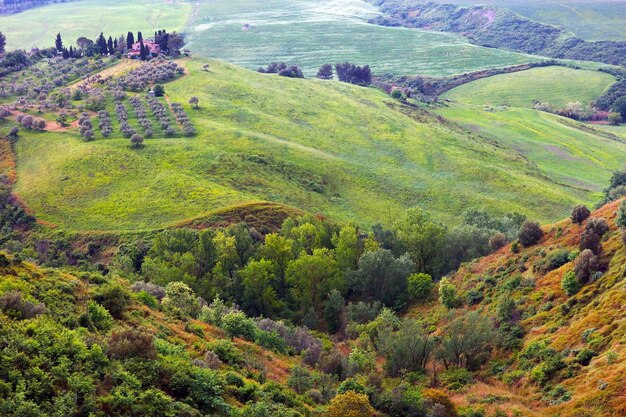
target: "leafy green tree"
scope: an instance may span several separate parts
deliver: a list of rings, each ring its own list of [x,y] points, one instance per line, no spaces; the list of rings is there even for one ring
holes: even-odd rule
[[[199,98],[196,96],[191,96],[189,100],[189,104],[192,104],[197,110],[199,107]]]
[[[336,333],[341,330],[344,314],[344,306],[345,302],[343,297],[339,291],[333,288],[330,293],[328,298],[325,303],[323,314],[329,333]]]
[[[612,106],[612,110],[615,112],[619,113],[621,115],[622,119],[626,119],[626,96],[622,96],[615,100],[615,101]]]
[[[318,79],[329,80],[333,78],[333,70],[332,65],[328,64],[323,64],[320,68],[317,73],[317,77]]]
[[[4,54],[5,53],[6,43],[6,37],[1,31],[0,34],[0,55]]]
[[[413,274],[408,277],[408,292],[413,300],[427,300],[431,296],[434,285],[432,277],[430,275],[423,273],[419,273],[417,274]]]
[[[247,313],[254,316],[262,316],[272,317],[281,309],[281,303],[277,296],[276,286],[277,282],[275,274],[276,268],[273,262],[265,259],[257,261],[251,261],[243,268],[239,272],[242,278],[243,289],[242,306]]]
[[[259,249],[259,256],[272,262],[276,269],[276,275],[277,283],[276,288],[279,299],[284,299],[287,292],[287,288],[285,280],[285,276],[288,264],[294,259],[293,247],[294,243],[291,239],[282,236],[276,233],[266,235],[264,244]]]
[[[408,210],[403,218],[394,223],[394,229],[399,240],[403,243],[415,265],[415,271],[429,274],[432,276],[439,272],[442,260],[440,257],[445,241],[447,232],[445,227],[441,224],[433,220],[426,212],[419,208],[415,207]]]
[[[161,84],[156,84],[153,90],[156,97],[160,97],[164,96],[165,92],[164,86]]]
[[[183,317],[195,317],[198,315],[200,308],[199,302],[197,297],[191,288],[182,282],[171,282],[165,287],[166,296],[162,299],[162,304],[165,309]]]
[[[287,269],[286,277],[287,281],[292,287],[292,296],[295,301],[300,307],[301,311],[305,312],[310,305],[319,314],[322,310],[324,301],[333,289],[344,290],[345,283],[331,251],[324,248],[322,249],[315,249],[312,254],[302,253],[297,259],[290,262]]]
[[[398,376],[402,371],[410,372],[424,369],[433,351],[435,345],[433,340],[424,330],[419,324],[412,320],[406,319],[402,323],[398,331],[387,336],[382,342],[382,353],[386,360],[385,364],[385,368],[388,374],[392,376]]]
[[[390,307],[402,306],[406,301],[405,296],[407,288],[407,279],[413,268],[413,263],[408,255],[404,255],[399,258],[395,258],[389,250],[384,249],[380,249],[374,252],[366,252],[359,260],[356,281],[352,285],[354,289],[360,292],[365,297],[381,301],[385,305]]]
[[[356,226],[350,224],[341,228],[338,234],[333,235],[332,242],[335,248],[335,258],[337,259],[339,266],[342,270],[354,270],[357,268],[357,264],[360,253],[358,231]]]
[[[290,376],[286,384],[298,394],[302,394],[309,390],[313,386],[314,382],[313,378],[310,372],[304,367],[299,365],[295,365],[291,370]]]
[[[491,351],[498,339],[498,335],[494,328],[489,318],[481,315],[477,312],[470,312],[452,320],[445,328],[441,337],[437,351],[437,355],[447,369],[451,367],[464,367],[470,370],[475,370],[489,358]]]

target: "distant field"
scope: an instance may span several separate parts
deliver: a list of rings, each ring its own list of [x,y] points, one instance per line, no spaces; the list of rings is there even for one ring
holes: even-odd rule
[[[566,67],[552,66],[538,68],[507,74],[503,74],[485,78],[462,85],[444,94],[444,98],[450,99],[469,104],[497,105],[505,105],[517,107],[531,107],[535,101],[545,102],[555,106],[560,107],[570,102],[580,102],[584,104],[588,104],[603,93],[615,80],[613,76],[598,71],[576,70]]]
[[[402,28],[392,28],[369,24],[366,21],[378,12],[374,7],[360,0],[330,0],[326,1],[306,0],[274,0],[262,2],[255,0],[215,0],[202,3],[186,30],[192,51],[204,56],[223,59],[251,69],[256,69],[273,61],[282,61],[303,66],[307,75],[314,75],[321,64],[347,61],[370,65],[376,73],[417,74],[432,76],[444,76],[488,68],[499,67],[534,61],[540,59],[506,51],[470,45],[467,40],[457,35]]]
[[[533,20],[561,27],[586,40],[626,40],[626,1],[622,0],[434,0],[440,3],[447,3],[481,5],[485,4],[508,8]]]
[[[0,29],[7,37],[7,48],[12,49],[54,46],[54,40],[57,33],[61,33],[67,46],[74,45],[77,38],[83,36],[93,39],[102,31],[106,35],[118,36],[131,31],[142,31],[149,37],[155,30],[163,29],[180,31],[185,25],[192,11],[191,3],[180,0],[165,1],[161,0],[141,0],[135,1],[109,0],[105,2],[94,0],[83,0],[74,2],[53,4],[28,10],[11,16],[0,16]]]
[[[515,149],[528,160],[528,170],[533,170],[555,182],[569,187],[600,191],[603,186],[609,167],[622,168],[624,164],[623,156],[626,149],[626,141],[591,133],[577,128],[586,125],[561,117],[529,109],[514,108],[498,111],[485,111],[482,106],[474,106],[457,104],[438,110],[439,114],[459,124],[469,131],[494,141],[507,148]]]
[[[455,105],[442,113],[468,125],[456,130],[399,104],[381,92],[331,81],[289,79],[273,75],[263,75],[211,60],[209,73],[202,70],[203,61],[193,60],[185,63],[192,74],[165,85],[169,99],[183,103],[200,134],[193,138],[147,139],[145,149],[131,150],[127,139],[115,138],[83,142],[76,133],[22,133],[16,147],[18,158],[18,179],[15,190],[38,217],[68,230],[125,230],[158,228],[258,201],[267,201],[292,206],[340,220],[356,220],[363,224],[392,222],[404,209],[418,204],[442,220],[450,221],[467,207],[480,206],[501,212],[515,210],[544,221],[564,216],[574,204],[594,201],[610,175],[610,171],[621,166],[626,145],[561,124],[560,119],[528,110],[492,113]],[[200,97],[200,110],[194,110],[186,104],[191,94]]]

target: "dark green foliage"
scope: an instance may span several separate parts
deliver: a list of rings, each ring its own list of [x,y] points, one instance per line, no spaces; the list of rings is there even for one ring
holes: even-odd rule
[[[153,89],[154,93],[156,97],[160,97],[164,96],[165,92],[164,86],[161,84],[156,84]]]
[[[473,383],[473,378],[471,373],[467,369],[463,368],[450,368],[440,375],[441,380],[447,389],[454,390],[458,390],[469,384]]]
[[[591,250],[585,248],[576,259],[574,265],[573,271],[580,284],[584,284],[588,282],[592,275],[600,269],[600,265],[599,261],[597,257]]]
[[[590,210],[584,205],[577,205],[573,210],[570,217],[573,223],[580,224],[589,217],[590,213]]]
[[[598,355],[598,353],[592,350],[584,348],[584,349],[580,350],[576,356],[576,361],[583,366],[588,366],[592,359]]]
[[[403,371],[418,371],[424,369],[434,349],[434,340],[426,333],[422,327],[413,321],[409,320],[405,320],[402,324],[397,332],[387,335],[382,342],[381,352],[386,360],[385,365],[385,369],[390,376],[397,376]]]
[[[557,249],[545,257],[537,261],[534,266],[535,270],[542,273],[546,273],[553,270],[558,268],[564,265],[570,261],[570,252],[566,250],[562,249]]]
[[[229,340],[220,339],[213,342],[209,345],[209,349],[215,353],[221,361],[228,364],[235,365],[240,364],[244,362],[243,356],[240,350]]]
[[[331,333],[336,333],[341,330],[342,324],[344,317],[344,299],[340,292],[336,290],[332,290],[328,298],[325,303],[323,314],[324,319],[326,323],[328,331]]]
[[[419,274],[413,274],[408,277],[408,292],[412,299],[421,301],[429,299],[431,297],[434,284],[431,276],[427,274],[421,273]]]
[[[580,288],[580,285],[576,276],[573,271],[568,271],[563,277],[561,282],[561,286],[566,294],[566,295],[571,296],[577,293]]]
[[[107,309],[113,318],[119,319],[123,318],[123,314],[131,303],[130,293],[127,289],[125,285],[119,282],[111,282],[97,288],[94,292],[93,299]]]
[[[335,70],[339,81],[345,82],[358,85],[366,86],[370,84],[372,80],[371,70],[368,65],[361,66],[357,66],[348,62],[335,64]]]
[[[314,381],[312,376],[310,372],[305,368],[301,366],[297,365],[291,369],[291,373],[289,378],[287,382],[288,386],[294,390],[297,394],[302,394],[312,388]]]
[[[540,226],[537,222],[526,221],[522,225],[518,233],[518,240],[524,247],[528,247],[533,245],[537,243],[543,236],[543,231]]]
[[[612,201],[615,201],[624,196],[626,196],[626,171],[614,171],[611,177],[609,186],[604,190],[604,198],[598,202],[597,207],[599,207]]]
[[[622,117],[622,118],[626,118],[626,96],[622,96],[615,100],[612,106],[612,110],[615,112],[619,113]]]
[[[360,259],[355,281],[351,285],[354,290],[359,292],[365,298],[381,301],[385,306],[392,307],[401,306],[406,302],[407,280],[413,268],[413,263],[407,254],[399,258],[395,258],[389,250],[380,249],[374,252],[366,252]]]
[[[357,393],[363,394],[367,393],[365,387],[352,378],[349,378],[342,382],[337,389],[337,394],[342,394],[348,391],[353,391]]]
[[[255,333],[256,327],[253,320],[249,318],[242,312],[232,312],[223,316],[222,323],[223,328],[229,336],[233,338],[238,337],[253,341],[255,337]]]
[[[193,368],[189,369],[181,369],[170,377],[170,387],[175,396],[182,399],[195,408],[205,413],[222,410],[227,407],[222,398],[223,388],[216,372],[212,370],[200,368]]]
[[[464,367],[470,370],[474,370],[488,360],[492,349],[497,342],[498,337],[490,320],[476,312],[470,312],[452,320],[449,325],[445,328],[437,350],[437,356],[443,363],[447,370],[452,367]]]
[[[317,76],[317,78],[325,80],[329,80],[333,78],[333,70],[332,65],[328,64],[323,64],[318,71]]]

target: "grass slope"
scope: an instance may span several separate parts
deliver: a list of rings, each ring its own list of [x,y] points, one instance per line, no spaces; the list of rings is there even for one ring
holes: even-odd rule
[[[626,320],[626,292],[624,288],[624,263],[626,259],[626,251],[619,231],[615,224],[615,214],[620,202],[614,202],[592,213],[591,217],[607,219],[611,228],[603,240],[601,259],[607,268],[600,278],[583,286],[577,294],[568,297],[561,287],[561,278],[573,268],[573,260],[550,272],[540,272],[550,254],[558,250],[576,252],[584,226],[574,224],[568,219],[544,228],[546,235],[538,245],[523,249],[517,254],[511,253],[510,244],[493,254],[462,267],[452,279],[462,295],[470,291],[481,293],[485,298],[474,307],[488,314],[494,312],[501,296],[506,293],[514,301],[520,317],[519,324],[527,331],[522,343],[525,349],[533,342],[546,341],[548,345],[561,354],[567,367],[551,376],[543,390],[532,381],[531,370],[522,366],[522,359],[512,360],[490,380],[503,380],[504,375],[523,370],[516,382],[509,386],[512,392],[523,395],[523,404],[534,408],[532,415],[567,417],[622,417],[626,411],[626,382],[623,377],[626,370]],[[549,388],[560,384],[573,395],[570,401],[550,403]],[[576,363],[576,354],[583,349],[593,350],[596,355],[587,366]],[[475,386],[466,392],[466,398],[458,400],[460,404],[467,403],[474,394]],[[423,315],[435,312],[419,311]]]
[[[498,143],[503,147],[515,149],[520,152],[539,173],[556,182],[572,188],[597,192],[604,188],[609,171],[621,167],[626,146],[626,140],[608,133],[604,136],[601,130],[587,130],[585,125],[562,117],[529,109],[513,108],[502,110],[486,111],[481,107],[465,105],[453,105],[447,108],[440,109],[438,113],[460,124],[469,131],[475,132]]]
[[[190,48],[200,55],[223,59],[254,70],[273,61],[282,61],[302,66],[308,75],[314,75],[321,64],[349,61],[361,64],[369,64],[375,73],[414,74],[433,76],[442,76],[536,61],[540,58],[506,51],[470,45],[467,40],[457,35],[401,28],[391,28],[368,24],[367,20],[379,13],[373,6],[361,0],[338,1],[334,0],[321,2],[313,0],[275,0],[263,2],[252,0],[214,0],[200,5],[186,29]]]
[[[518,107],[531,107],[535,101],[545,102],[556,107],[560,107],[570,102],[580,102],[584,104],[588,104],[603,93],[616,80],[613,76],[597,71],[576,70],[571,68],[556,66],[538,68],[507,74],[503,74],[485,78],[462,85],[451,90],[442,97],[470,104],[501,105],[506,105]]]
[[[35,46],[42,48],[53,46],[57,33],[61,33],[66,46],[74,45],[77,38],[84,36],[94,40],[102,31],[106,35],[120,36],[130,31],[143,31],[146,38],[156,30],[163,29],[180,31],[186,23],[192,11],[191,3],[182,0],[168,1],[146,0],[135,1],[109,0],[105,2],[90,0],[82,0],[73,2],[53,4],[28,10],[24,12],[8,16],[0,16],[0,27],[7,38],[7,48],[12,49],[29,49]]]
[[[549,176],[572,162],[558,156],[539,167],[518,150],[515,143],[499,142],[444,123],[413,108],[402,105],[378,91],[335,82],[290,79],[273,75],[262,75],[212,60],[209,72],[202,71],[203,60],[186,61],[190,75],[165,85],[169,100],[183,103],[199,133],[195,138],[149,138],[143,150],[131,150],[127,139],[113,138],[84,143],[76,132],[23,133],[16,146],[18,160],[16,192],[40,219],[70,230],[133,230],[158,228],[205,216],[224,209],[264,201],[296,207],[311,212],[319,212],[339,220],[356,220],[365,225],[375,222],[391,223],[406,207],[419,205],[444,220],[451,220],[469,206],[482,206],[498,211],[516,210],[543,221],[561,216],[577,203],[595,200],[597,191],[605,184],[612,170],[622,165],[614,155],[623,154],[623,144],[603,139],[529,111],[527,131],[534,135],[549,126],[556,131],[551,140],[564,132],[580,139],[580,152],[599,157],[583,156],[584,163],[571,169],[584,169],[582,180],[573,170],[571,181]],[[200,110],[194,110],[186,103],[192,93],[200,98]],[[542,136],[535,136],[536,146],[541,146]],[[515,119],[500,121],[504,126]]]
[[[622,0],[481,0],[433,0],[437,3],[469,5],[490,5],[510,9],[526,17],[536,21],[560,27],[572,33],[576,36],[590,41],[597,40],[626,40],[626,3]]]

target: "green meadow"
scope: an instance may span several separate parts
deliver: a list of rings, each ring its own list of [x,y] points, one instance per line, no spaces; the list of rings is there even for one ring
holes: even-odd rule
[[[84,142],[76,132],[23,133],[17,143],[18,179],[15,190],[38,218],[68,230],[130,230],[158,228],[261,201],[284,204],[341,220],[356,220],[363,224],[390,223],[407,207],[419,205],[443,220],[450,220],[468,207],[479,206],[500,212],[515,210],[545,222],[566,214],[574,204],[593,201],[610,176],[610,171],[622,165],[615,155],[623,154],[626,146],[563,123],[561,119],[529,110],[489,113],[456,104],[441,113],[461,123],[464,116],[471,125],[442,123],[420,110],[400,104],[378,90],[331,81],[292,79],[258,73],[212,60],[208,72],[203,70],[204,61],[194,59],[184,62],[191,74],[165,85],[169,101],[182,102],[199,133],[194,137],[146,139],[143,149],[131,149],[127,138],[116,137]],[[186,103],[191,95],[199,96],[200,108],[196,110]],[[572,139],[577,141],[571,157],[562,155],[559,147],[570,150]],[[498,125],[502,131],[487,132],[486,128]],[[553,149],[551,158],[541,154]]]
[[[226,60],[251,69],[256,69],[273,61],[280,61],[300,65],[307,75],[314,75],[321,64],[349,61],[361,64],[369,64],[375,73],[414,74],[433,76],[443,76],[489,68],[499,67],[535,61],[541,59],[517,53],[471,45],[462,36],[413,29],[384,27],[367,23],[368,19],[376,15],[377,11],[372,5],[361,0],[331,0],[322,2],[314,0],[274,0],[262,2],[254,0],[214,0],[201,4],[186,30],[191,49],[199,55]]]
[[[141,0],[135,1],[109,0],[105,2],[94,0],[82,0],[65,3],[57,3],[31,9],[9,16],[0,16],[0,29],[7,37],[7,49],[29,49],[36,46],[40,48],[53,46],[57,33],[61,33],[67,46],[75,44],[76,39],[82,36],[94,39],[102,32],[106,35],[119,36],[130,31],[144,31],[145,36],[150,36],[155,30],[164,29],[180,31],[186,24],[192,11],[191,3],[181,0]]]
[[[442,97],[468,104],[499,106],[504,105],[518,107],[532,107],[535,101],[544,102],[556,107],[561,107],[570,102],[580,102],[587,105],[608,89],[615,80],[613,76],[599,71],[581,70],[558,66],[543,67],[485,78],[459,86],[444,94]]]

